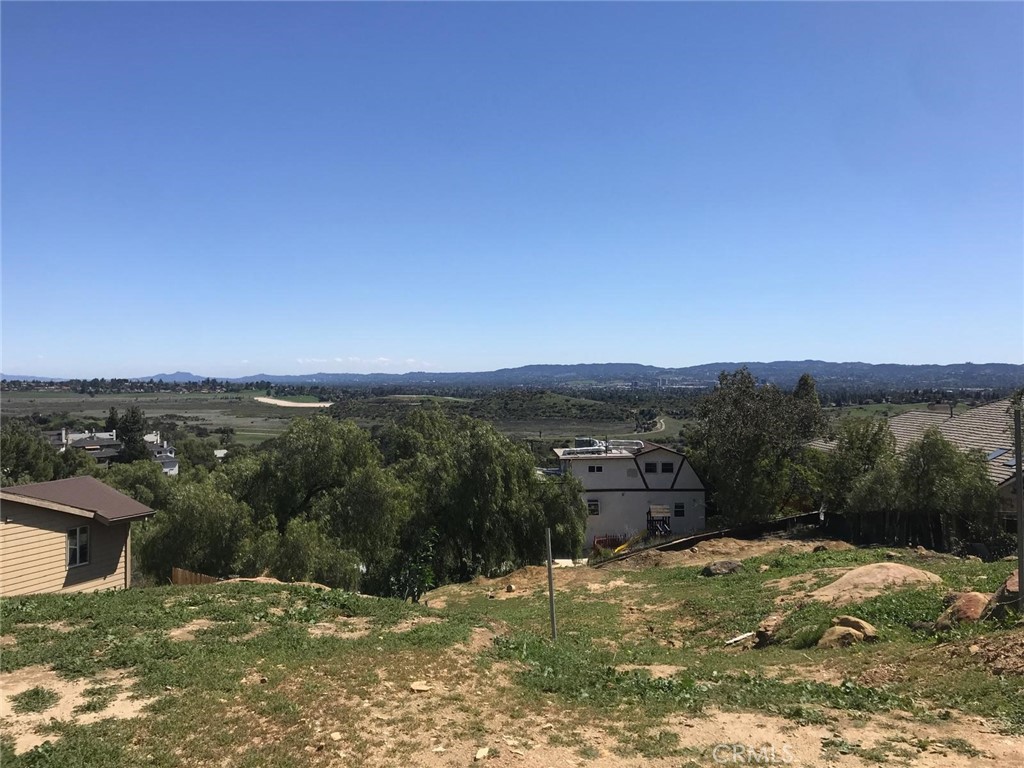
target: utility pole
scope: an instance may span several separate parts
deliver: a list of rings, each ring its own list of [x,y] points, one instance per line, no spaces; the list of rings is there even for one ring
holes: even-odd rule
[[[549,604],[552,641],[557,640],[557,634],[553,580],[553,565],[551,539],[551,529],[547,528],[546,532],[547,546],[547,569],[549,592]]]
[[[1014,412],[1015,471],[1015,501],[1017,525],[1017,541],[1018,611],[1024,615],[1024,590],[1021,583],[1024,578],[1024,480],[1022,480],[1022,440],[1021,411],[1024,404],[1024,392],[1017,395],[1013,404]]]

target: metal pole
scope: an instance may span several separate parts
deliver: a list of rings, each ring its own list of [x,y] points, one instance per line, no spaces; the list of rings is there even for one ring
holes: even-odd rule
[[[1015,474],[1015,500],[1017,524],[1018,611],[1024,615],[1024,592],[1021,582],[1024,577],[1024,481],[1022,481],[1022,440],[1021,417],[1022,402],[1019,398],[1014,407]]]
[[[553,565],[551,541],[551,528],[546,528],[547,552],[547,566],[549,593],[549,600],[551,629],[552,641],[557,640],[557,633],[553,581]]]

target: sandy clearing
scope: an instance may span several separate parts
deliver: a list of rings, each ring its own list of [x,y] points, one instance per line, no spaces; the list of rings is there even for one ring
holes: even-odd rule
[[[254,400],[261,403],[283,407],[304,408],[329,408],[333,403],[327,402],[296,402],[281,400],[275,398],[261,397],[255,397]]]
[[[49,724],[51,720],[70,721],[79,724],[87,724],[106,719],[123,719],[140,716],[142,708],[156,699],[132,698],[129,690],[136,680],[121,673],[109,671],[96,680],[84,678],[69,681],[60,677],[51,669],[41,666],[31,666],[0,674],[0,732],[14,739],[15,753],[24,752],[42,744],[47,740],[56,740],[59,736],[37,732],[38,727]],[[36,686],[54,691],[59,697],[54,705],[41,712],[15,713],[12,709],[11,698]],[[91,712],[75,712],[77,708],[89,702],[84,692],[89,688],[113,686],[117,689],[115,699],[102,710]]]
[[[167,633],[168,638],[173,641],[189,642],[195,640],[197,633],[208,629],[215,626],[219,623],[208,619],[195,619],[183,625],[169,630]]]

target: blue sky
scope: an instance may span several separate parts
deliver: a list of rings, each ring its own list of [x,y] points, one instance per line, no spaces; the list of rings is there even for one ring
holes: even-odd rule
[[[211,375],[329,371],[481,370],[525,364],[624,361],[677,367],[702,362],[812,358],[877,362],[1024,361],[1024,5],[1006,4],[690,4],[2,3],[2,371],[43,375],[140,375],[180,369]]]

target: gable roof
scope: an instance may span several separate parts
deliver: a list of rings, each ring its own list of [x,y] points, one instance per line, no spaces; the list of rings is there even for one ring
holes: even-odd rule
[[[644,447],[634,455],[640,456],[653,451],[659,450],[663,450],[679,456],[683,456],[685,459],[685,455],[678,451],[660,444],[648,441],[644,441]]]
[[[81,476],[62,480],[8,487],[0,490],[0,499],[18,502],[34,506],[95,518],[105,524],[143,518],[154,514],[153,510],[90,476]]]

